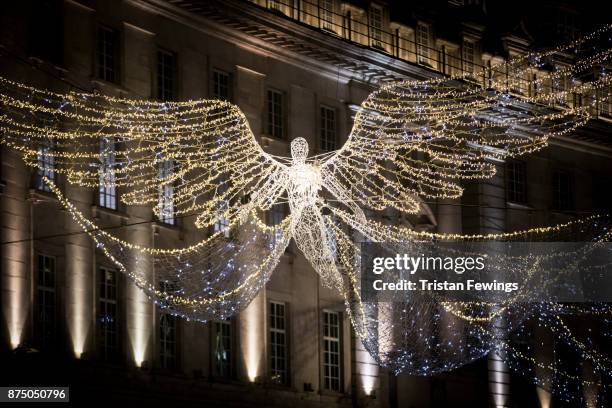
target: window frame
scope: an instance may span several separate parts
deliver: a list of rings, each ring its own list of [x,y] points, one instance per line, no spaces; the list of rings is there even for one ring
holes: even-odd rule
[[[384,12],[382,7],[376,4],[372,3],[369,8],[368,13],[368,21],[370,42],[370,46],[380,49],[384,49],[384,45],[383,41],[384,37]],[[379,23],[379,26],[375,25],[375,23]]]
[[[114,138],[102,138],[100,141],[100,150],[99,148],[100,159],[102,163],[100,169],[99,182],[97,198],[97,205],[102,208],[115,211],[118,211],[119,207],[119,194],[116,183],[116,176],[114,167],[116,159],[117,144]],[[112,149],[108,155],[102,153],[104,152],[107,142],[109,146],[112,145]],[[114,185],[105,186],[105,179],[110,178],[110,183],[114,183]],[[110,168],[110,170],[106,170],[106,166]],[[110,175],[106,175],[107,171]]]
[[[526,162],[513,159],[506,162],[505,171],[505,182],[506,198],[507,202],[526,205],[528,202],[527,179],[527,167]],[[518,180],[516,176],[516,165],[520,170],[518,173]],[[515,187],[518,185],[522,185],[522,190],[520,191]]]
[[[266,105],[265,109],[266,113],[265,119],[266,129],[266,135],[273,138],[281,140],[287,140],[286,117],[286,93],[274,88],[266,88]],[[269,97],[272,96],[280,96],[280,101],[278,104]],[[276,114],[276,110],[270,108],[276,106],[280,109],[280,114]],[[274,117],[279,118],[279,123],[275,123]],[[280,131],[280,135],[276,133]]]
[[[212,364],[212,373],[215,378],[218,378],[228,380],[234,379],[236,374],[235,366],[236,360],[236,334],[235,319],[229,318],[222,321],[217,320],[211,322],[211,350],[212,354],[211,358]],[[224,373],[219,369],[218,348],[218,337],[220,332],[221,334],[221,342],[226,341],[225,347],[229,347],[229,358],[227,363],[227,367],[228,372]],[[224,335],[222,328],[227,328],[229,332],[229,335]]]
[[[102,359],[108,361],[118,359],[120,352],[120,323],[119,319],[120,315],[119,294],[120,280],[118,270],[101,265],[100,264],[97,268],[98,275],[97,288],[97,303],[98,307],[97,314],[97,338],[98,342],[97,346],[98,356]],[[110,306],[114,305],[114,337],[113,344],[109,346],[107,333],[107,329],[101,320],[104,312],[108,310],[105,306]],[[114,297],[108,297],[108,286],[106,280],[102,278],[105,277],[107,272],[111,272],[114,276]],[[101,287],[105,288],[104,292]]]
[[[161,223],[174,226],[176,225],[177,221],[175,214],[174,201],[174,183],[167,184],[159,185],[158,198],[158,210],[159,214],[158,219]],[[174,172],[176,163],[171,159],[167,159],[159,163],[159,175],[160,179],[171,176]]]
[[[476,63],[476,42],[472,40],[467,38],[463,38],[461,47],[462,63],[463,63],[462,68],[463,72],[473,74],[475,69]],[[468,51],[469,49],[471,49],[471,57]]]
[[[120,30],[111,27],[102,23],[98,23],[96,27],[95,65],[95,76],[96,78],[110,83],[119,84],[121,83],[121,65],[120,58],[121,54],[120,50],[121,42],[121,34]],[[112,44],[112,52],[108,53],[105,46],[102,52],[102,41],[106,41],[101,38],[103,33],[112,35],[112,41],[104,42],[108,44]],[[112,58],[110,65],[108,60],[108,58]]]
[[[343,319],[342,312],[326,309],[322,309],[322,317],[321,338],[323,343],[321,347],[322,352],[321,365],[321,389],[326,392],[343,393],[343,356]],[[332,386],[332,377],[328,375],[327,366],[332,367],[332,364],[327,364],[327,354],[331,355],[335,354],[337,359],[337,364],[334,365],[337,369],[336,387]],[[327,318],[329,316],[335,316],[337,320],[335,326],[337,332],[337,336],[326,335],[328,332],[327,327],[331,327]],[[333,343],[338,347],[336,351],[326,348]],[[328,384],[328,377],[330,380]]]
[[[275,227],[273,232],[270,238],[270,248],[272,249],[282,238],[282,232],[277,226],[281,224],[284,219],[287,215],[287,210],[285,204],[276,204],[272,205],[270,209],[266,211],[266,224],[271,227]]]
[[[334,0],[318,0],[318,6],[320,26],[321,29],[335,33],[335,15]]]
[[[158,47],[156,51],[156,87],[157,99],[161,101],[178,101],[178,58],[177,53],[162,47]],[[167,67],[171,67],[171,71],[169,76],[165,75]],[[165,58],[171,58],[171,64],[165,64]],[[171,82],[169,89],[166,89],[165,85],[167,81]],[[167,92],[169,95],[165,95]]]
[[[417,63],[430,65],[431,52],[432,34],[431,28],[431,24],[422,21],[418,21],[416,25],[415,32],[415,40],[417,52]],[[421,43],[424,38],[425,40],[425,44]],[[426,32],[425,38],[422,33]]]
[[[51,348],[55,346],[58,327],[58,312],[57,289],[57,257],[41,253],[37,253],[36,286],[36,337],[41,349]],[[50,260],[53,266],[51,271],[53,283],[48,283],[45,274],[41,275],[41,260]],[[45,312],[51,309],[46,302],[50,296],[52,301],[48,304],[53,306],[49,317],[48,312],[44,314],[45,318],[42,318],[42,307],[44,303]],[[52,326],[48,332],[49,321]],[[41,294],[43,300],[41,303]]]
[[[157,327],[158,352],[157,355],[158,364],[161,369],[171,371],[180,369],[180,319],[176,316],[162,308],[158,310]],[[173,283],[165,281],[159,281],[159,289],[164,292],[173,292],[176,290]],[[167,338],[164,329],[166,324],[170,324],[169,330],[173,333],[173,338]]]
[[[56,181],[55,162],[53,154],[54,150],[54,143],[50,140],[44,140],[39,146],[37,150],[37,167],[35,177],[35,186],[36,190],[49,193],[52,191],[49,185],[43,181],[43,177],[46,177],[55,183]]]
[[[268,332],[268,375],[272,383],[283,386],[289,386],[290,382],[290,376],[289,361],[290,355],[289,351],[288,324],[288,304],[282,301],[270,300],[268,303],[269,308],[267,317],[268,325],[267,334]],[[282,320],[283,324],[283,328],[276,327],[278,322],[277,319],[279,315],[273,312],[277,307],[282,307],[283,311]],[[284,352],[282,356],[276,354],[280,346]],[[279,360],[285,361],[281,370],[278,367]],[[283,339],[282,344],[276,341],[281,335]],[[280,374],[280,379],[275,377]],[[272,321],[275,322],[273,326]]]
[[[338,133],[338,110],[335,108],[321,103],[319,111],[319,149],[325,152],[330,152],[334,151],[338,149]],[[329,129],[325,125],[328,121],[324,116],[325,111],[332,113],[333,117],[333,145],[330,149],[330,144],[328,136]]]
[[[221,69],[217,68],[213,68],[211,75],[211,96],[217,99],[229,102],[233,101],[233,76],[231,72]],[[222,95],[218,88],[222,86],[218,80],[216,80],[220,77],[227,77],[227,95],[225,96]]]

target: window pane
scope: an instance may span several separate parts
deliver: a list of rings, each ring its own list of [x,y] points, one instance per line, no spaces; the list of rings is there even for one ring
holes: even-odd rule
[[[99,271],[99,290],[98,333],[98,344],[99,354],[102,359],[109,360],[114,359],[118,357],[118,335],[117,331],[118,327],[117,317],[117,271],[100,266]]]
[[[270,136],[278,138],[284,138],[284,126],[283,97],[282,93],[268,89],[267,96],[267,132]]]
[[[159,174],[160,180],[166,180],[163,184],[159,186],[158,209],[160,221],[171,225],[175,225],[174,210],[174,185],[172,181],[172,178],[174,170],[174,161],[170,160],[166,160],[160,163]]]
[[[38,274],[37,297],[36,330],[41,349],[54,347],[55,339],[56,324],[55,320],[56,316],[55,291],[55,259],[45,255],[38,255]]]
[[[55,181],[54,159],[53,152],[53,143],[50,141],[43,141],[38,149],[37,160],[38,169],[37,170],[35,186],[39,191],[51,192],[50,186],[44,180],[45,177],[52,181]]]
[[[336,139],[337,141],[336,122],[336,113],[334,109],[329,108],[325,107],[321,107],[320,113],[321,117],[320,136],[320,144],[321,150],[329,152],[330,151],[336,150],[337,146]]]
[[[100,159],[101,163],[100,168],[99,203],[99,206],[115,210],[117,209],[117,198],[115,172],[115,143],[113,139],[103,138],[100,143]]]
[[[287,347],[285,323],[285,305],[281,303],[271,302],[270,307],[270,373],[271,381],[281,384],[287,384],[288,377],[287,372]]]
[[[158,50],[157,57],[157,93],[158,99],[165,101],[172,101],[176,100],[177,78],[177,73],[176,58],[175,54],[164,50]]]
[[[340,353],[341,348],[340,341],[340,317],[338,312],[323,311],[323,316],[323,376],[324,378],[323,385],[325,389],[333,391],[340,391],[340,375],[341,371],[340,366],[341,362]]]
[[[100,79],[111,82],[117,82],[118,78],[118,32],[107,27],[99,26],[97,32],[97,46],[96,51],[97,55],[96,59],[97,65],[97,74]]]
[[[508,201],[519,203],[526,203],[526,168],[525,163],[517,161],[509,161],[506,165],[506,181],[507,197]]]
[[[230,96],[231,91],[230,86],[231,86],[230,75],[224,71],[215,70],[213,73],[213,96],[218,99],[223,100],[229,101],[231,99]]]
[[[214,354],[215,368],[215,375],[222,377],[228,378],[232,376],[232,372],[231,368],[232,364],[232,330],[231,321],[225,321],[215,322]]]

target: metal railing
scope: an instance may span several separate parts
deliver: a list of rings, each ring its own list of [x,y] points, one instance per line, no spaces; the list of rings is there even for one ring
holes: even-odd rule
[[[411,34],[399,28],[392,31],[385,30],[382,26],[372,26],[370,14],[366,11],[356,18],[349,9],[345,14],[338,14],[335,9],[329,9],[329,4],[338,8],[338,2],[327,0],[243,0],[251,4],[255,4],[268,11],[313,27],[323,32],[375,50],[405,61],[410,62],[449,76],[461,76],[467,81],[478,84],[484,88],[491,88],[493,83],[506,85],[504,91],[519,96],[533,97],[543,92],[564,90],[565,80],[555,84],[551,81],[536,86],[533,80],[537,70],[528,70],[521,78],[509,73],[506,63],[494,67],[483,65],[478,61],[479,57],[474,51],[473,59],[465,61],[461,44],[451,51],[444,46],[437,48],[433,46],[434,42],[431,27],[427,30],[426,41],[416,42],[418,26],[413,29]],[[563,107],[574,107],[589,104],[590,113],[595,116],[612,117],[612,104],[609,100],[612,95],[612,89],[600,89],[590,94],[568,94],[561,98],[550,102],[550,106]]]

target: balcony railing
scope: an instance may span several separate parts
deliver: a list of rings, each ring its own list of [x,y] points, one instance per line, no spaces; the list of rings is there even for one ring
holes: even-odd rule
[[[349,8],[345,14],[338,14],[339,3],[327,0],[244,0],[268,11],[310,26],[323,32],[354,43],[449,76],[461,76],[467,81],[478,84],[484,88],[491,88],[493,84],[505,84],[505,91],[515,95],[532,97],[547,91],[561,91],[565,89],[562,82],[548,80],[535,86],[533,79],[538,70],[529,70],[521,78],[509,73],[506,64],[498,64],[492,68],[479,63],[479,56],[475,54],[473,60],[465,61],[460,45],[452,52],[443,46],[439,48],[433,47],[434,41],[429,28],[426,36],[417,36],[406,31],[416,32],[416,27],[412,30],[398,28],[393,31],[386,30],[377,23],[377,27],[370,24],[370,16],[366,11],[355,17]],[[612,105],[609,100],[612,95],[612,89],[600,89],[591,95],[567,93],[563,98],[549,102],[551,106],[564,107],[574,107],[588,104],[590,113],[595,116],[612,117]],[[419,37],[425,37],[426,41],[414,41]]]

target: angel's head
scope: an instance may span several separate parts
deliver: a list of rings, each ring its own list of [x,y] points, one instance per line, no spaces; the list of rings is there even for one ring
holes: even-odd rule
[[[308,155],[308,143],[303,137],[299,137],[294,139],[291,143],[291,155],[294,162],[304,163]]]

